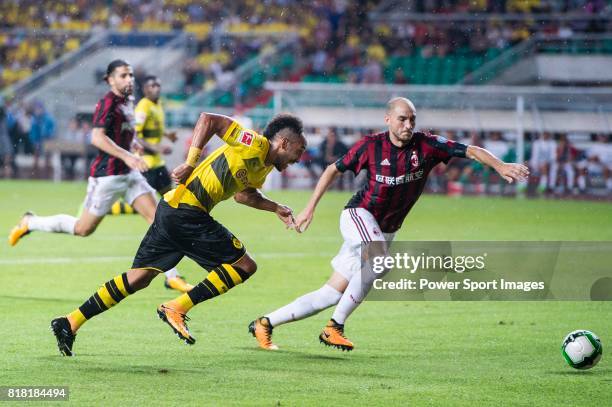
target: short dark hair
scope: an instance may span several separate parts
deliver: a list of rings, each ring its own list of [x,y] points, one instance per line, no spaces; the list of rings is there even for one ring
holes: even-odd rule
[[[109,63],[106,70],[106,73],[103,78],[106,82],[107,81],[109,76],[119,67],[124,66],[130,66],[130,64],[124,60],[120,59],[116,59]]]
[[[264,137],[270,140],[280,131],[286,128],[288,128],[294,132],[298,135],[303,135],[303,124],[301,120],[297,117],[291,114],[287,113],[282,113],[273,117],[268,123],[265,128],[263,132]]]
[[[145,84],[150,81],[158,82],[159,80],[157,76],[155,75],[148,75],[143,78],[143,82],[141,83]]]

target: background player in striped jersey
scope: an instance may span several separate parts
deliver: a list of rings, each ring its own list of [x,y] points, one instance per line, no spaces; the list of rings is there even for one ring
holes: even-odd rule
[[[413,132],[416,119],[416,109],[410,100],[403,98],[394,98],[388,102],[385,120],[389,131],[362,138],[340,159],[327,167],[319,180],[308,204],[296,219],[297,231],[304,231],[312,221],[317,204],[331,183],[343,172],[349,170],[357,174],[362,170],[367,171],[368,181],[349,201],[340,217],[340,228],[344,242],[338,254],[331,262],[334,271],[328,281],[319,289],[297,299],[293,302],[250,323],[249,329],[262,348],[271,350],[278,349],[271,339],[273,327],[313,315],[336,304],[332,318],[319,336],[320,341],[327,345],[351,351],[355,345],[344,336],[344,322],[362,301],[371,287],[371,281],[362,281],[361,264],[361,242],[380,242],[384,251],[425,187],[428,174],[440,161],[446,163],[453,157],[470,158],[493,168],[508,182],[521,180],[528,176],[528,169],[523,165],[503,162],[483,148],[466,145],[420,132]]]
[[[210,271],[207,277],[190,291],[157,307],[158,316],[187,344],[196,343],[185,323],[187,313],[194,305],[222,294],[248,279],[258,269],[255,261],[250,257],[242,243],[226,228],[211,217],[210,213],[216,204],[233,196],[237,202],[261,210],[274,212],[287,227],[295,227],[292,210],[265,197],[258,191],[272,169],[284,170],[288,165],[297,162],[305,150],[306,144],[300,120],[292,115],[278,115],[269,122],[262,135],[244,128],[228,117],[203,113],[197,123],[187,161],[173,170],[173,176],[180,186],[167,193],[159,203],[153,223],[142,241],[130,270],[107,282],[79,307],[64,317],[54,319],[51,324],[60,352],[70,357],[76,332],[86,321],[115,305],[128,295],[146,287],[161,271],[175,266],[184,256],[188,256],[202,267]],[[226,144],[210,154],[201,164],[196,167],[202,149],[214,134],[219,135]]]
[[[134,135],[134,110],[132,93],[134,84],[133,68],[124,60],[114,60],[109,64],[104,78],[111,89],[96,105],[93,122],[92,143],[98,150],[98,154],[91,165],[87,193],[82,213],[79,218],[64,214],[42,217],[29,212],[24,215],[17,226],[13,228],[9,236],[9,245],[14,246],[24,236],[33,231],[39,231],[70,234],[85,237],[92,234],[108,212],[113,203],[121,197],[138,211],[149,223],[153,222],[156,206],[155,191],[149,185],[141,173],[148,170],[146,162],[140,157],[130,152]],[[185,283],[173,266],[166,273],[166,285],[183,292],[187,291],[193,287]]]
[[[137,104],[135,108],[135,127],[137,139],[144,151],[142,156],[149,169],[142,174],[148,182],[161,196],[172,189],[172,181],[162,156],[172,153],[172,147],[162,143],[164,137],[174,143],[177,139],[176,132],[167,132],[165,128],[165,115],[160,97],[161,91],[161,84],[158,78],[152,74],[144,78],[142,87],[144,96]],[[113,204],[110,214],[133,213],[133,208],[123,201],[119,200]]]

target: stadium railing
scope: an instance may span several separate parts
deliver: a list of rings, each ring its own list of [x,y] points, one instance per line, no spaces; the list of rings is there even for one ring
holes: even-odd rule
[[[504,52],[495,59],[486,63],[476,70],[465,76],[461,82],[463,85],[475,85],[487,83],[494,79],[503,71],[518,62],[538,54],[587,54],[591,55],[596,54],[612,54],[612,34],[576,34],[570,38],[560,38],[556,36],[548,36],[544,34],[537,34],[527,40],[520,43]]]

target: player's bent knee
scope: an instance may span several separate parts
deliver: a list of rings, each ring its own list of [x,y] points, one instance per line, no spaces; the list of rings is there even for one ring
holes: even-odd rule
[[[134,291],[137,291],[147,287],[156,276],[161,273],[161,271],[153,268],[142,268],[138,269],[130,269],[127,274],[128,282],[131,287]]]
[[[257,270],[257,265],[255,261],[247,255],[243,256],[240,260],[233,264],[233,267],[241,269],[244,272],[250,275],[254,274]]]

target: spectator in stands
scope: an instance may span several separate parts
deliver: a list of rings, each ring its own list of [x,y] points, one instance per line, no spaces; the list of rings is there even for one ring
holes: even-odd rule
[[[77,118],[72,118],[69,123],[67,130],[62,133],[61,139],[76,146],[82,146],[82,152],[78,152],[76,147],[74,153],[67,154],[67,153],[62,154],[62,166],[68,179],[76,179],[75,172],[75,167],[76,163],[79,158],[87,159],[87,147],[90,143],[87,139],[87,133],[89,130],[88,124],[80,122]]]
[[[482,165],[480,162],[473,160],[463,168],[459,181],[461,184],[461,190],[464,192],[469,184],[477,184],[476,193],[485,193],[488,189],[489,174],[488,167]],[[484,148],[484,136],[481,132],[473,131],[470,134],[470,145],[473,145]]]
[[[29,154],[33,154],[33,148],[29,138],[29,134],[31,126],[31,120],[27,112],[26,106],[24,102],[14,103],[10,105],[7,104],[7,120],[10,139],[16,153]],[[17,175],[17,171],[13,172]]]
[[[330,127],[327,131],[326,136],[319,148],[319,163],[322,169],[327,168],[327,166],[335,162],[347,152],[348,148],[338,137],[336,128]],[[340,190],[344,190],[344,177],[339,177],[338,186]]]
[[[8,119],[8,114],[2,98],[0,98],[0,174],[1,178],[11,178],[13,175],[13,168],[12,164],[14,157],[14,150],[9,136]]]
[[[577,179],[577,183],[580,193],[588,193],[588,187],[596,187],[600,185],[604,186],[608,194],[612,194],[612,143],[610,143],[610,136],[605,134],[598,134],[594,143],[585,151],[583,159],[577,165],[579,173]]]
[[[576,165],[579,153],[577,149],[568,141],[566,134],[560,134],[556,151],[556,160],[551,170],[551,185],[555,187],[555,193],[566,193],[570,191],[577,193],[579,191],[575,187],[575,181]],[[560,174],[563,175],[562,179],[565,183],[558,186],[557,178]]]
[[[553,179],[553,167],[556,162],[556,152],[557,146],[555,140],[552,139],[552,134],[548,132],[543,132],[538,140],[533,142],[531,153],[530,167],[539,178],[538,192],[550,192],[554,187]]]
[[[55,123],[52,117],[46,110],[42,102],[38,101],[33,103],[32,109],[31,128],[30,126],[29,138],[33,146],[34,151],[34,167],[33,169],[35,177],[40,175],[40,160],[41,156],[44,156],[44,142],[54,137]],[[46,159],[45,167],[48,167],[48,156]]]

